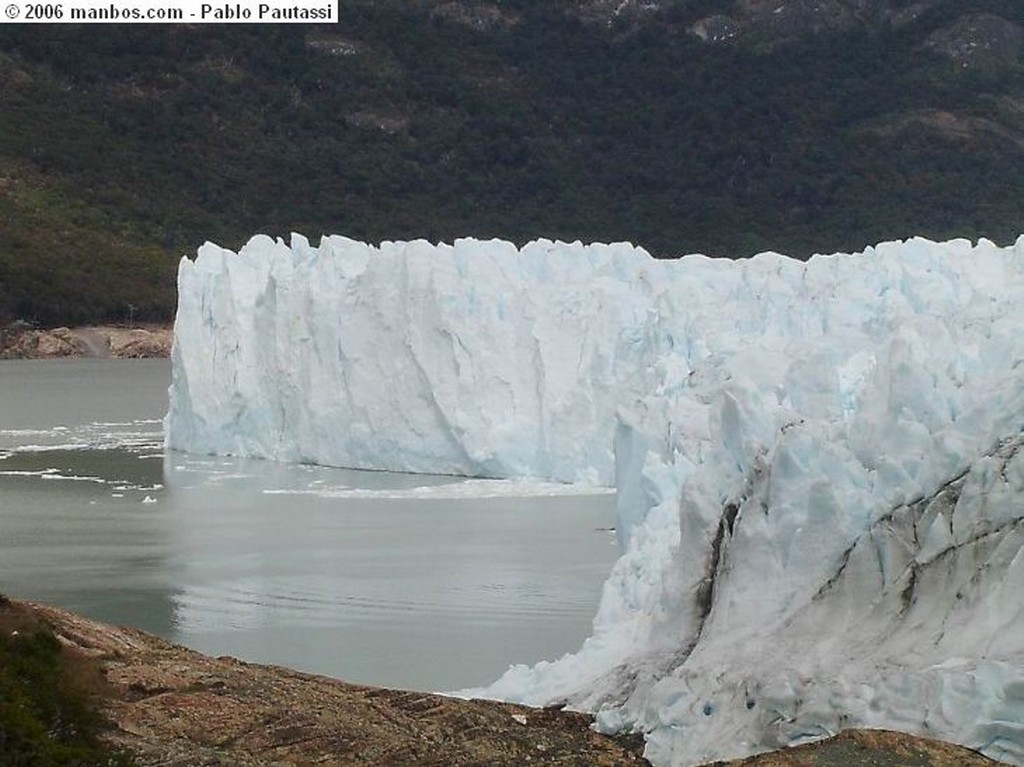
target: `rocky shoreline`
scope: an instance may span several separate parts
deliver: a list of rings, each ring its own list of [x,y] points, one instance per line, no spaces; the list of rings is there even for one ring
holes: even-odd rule
[[[521,767],[529,764],[556,767],[620,767],[644,765],[641,737],[612,738],[594,732],[587,715],[554,709],[535,709],[488,701],[454,699],[431,694],[359,686],[283,668],[245,663],[230,657],[211,658],[134,629],[102,624],[54,607],[0,599],[0,611],[21,611],[48,624],[68,652],[93,659],[106,679],[107,691],[101,707],[111,726],[104,739],[135,754],[137,764],[149,767],[283,767],[314,764],[353,767]],[[717,762],[717,767],[984,767],[998,763],[961,747],[884,731],[849,731],[826,741],[727,763]]]
[[[538,710],[493,702],[459,700],[431,694],[359,686],[283,668],[251,664],[227,657],[211,658],[133,629],[104,625],[57,608],[11,601],[12,607],[30,610],[51,627],[64,646],[98,660],[111,689],[103,711],[114,727],[105,739],[136,754],[139,764],[155,767],[200,767],[210,765],[253,767],[317,764],[360,767],[413,765],[518,767],[529,764],[605,767],[647,764],[637,752],[643,743],[637,738],[621,741],[592,732],[588,716],[556,710]]]
[[[43,329],[10,326],[0,329],[0,359],[108,358],[112,359],[169,358],[173,337],[173,327],[168,325],[146,325],[134,327],[101,326]]]

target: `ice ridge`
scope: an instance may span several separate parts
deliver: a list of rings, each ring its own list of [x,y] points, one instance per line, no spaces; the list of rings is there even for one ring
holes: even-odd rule
[[[1024,505],[1024,373],[1024,238],[1006,249],[989,242],[908,240],[802,262],[769,252],[734,262],[695,256],[660,262],[632,245],[482,242],[365,244],[329,236],[316,248],[296,235],[289,244],[257,236],[237,255],[208,244],[180,267],[167,447],[368,468],[614,484],[623,554],[607,580],[592,635],[579,651],[557,661],[514,667],[480,694],[543,705],[560,702],[595,712],[602,728],[645,732],[648,758],[657,765],[694,765],[817,738],[851,726],[889,727],[957,741],[1014,764],[1024,764]]]

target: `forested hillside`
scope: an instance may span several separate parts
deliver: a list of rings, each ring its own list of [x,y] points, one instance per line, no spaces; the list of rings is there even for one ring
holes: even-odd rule
[[[935,238],[987,236],[1003,243],[1024,230],[1024,4],[1010,0],[929,0],[911,16],[781,33],[758,25],[754,0],[681,0],[644,15],[596,22],[569,1],[374,3],[340,0],[340,23],[332,26],[0,26],[0,323],[20,318],[44,324],[169,318],[173,310],[176,260],[208,239],[236,248],[253,233],[339,233],[362,239],[485,237],[631,240],[662,256],[695,252],[738,257],[769,248],[801,256],[920,234]]]

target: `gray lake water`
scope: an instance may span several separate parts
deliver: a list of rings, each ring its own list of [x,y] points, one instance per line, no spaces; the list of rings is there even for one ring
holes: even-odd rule
[[[0,594],[63,606],[104,621],[136,626],[207,653],[287,666],[361,683],[425,690],[448,690],[490,682],[512,663],[552,659],[577,648],[588,634],[603,582],[619,552],[614,535],[614,495],[533,482],[488,481],[357,471],[163,452],[161,425],[170,370],[168,361],[59,360],[55,361],[0,361]]]

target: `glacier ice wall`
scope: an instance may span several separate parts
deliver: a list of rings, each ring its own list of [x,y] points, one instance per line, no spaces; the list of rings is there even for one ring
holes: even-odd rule
[[[296,235],[290,247],[263,237],[254,238],[239,256],[207,243],[194,263],[185,259],[179,272],[179,301],[167,441],[171,448],[363,468],[485,476],[525,476],[609,484],[615,471],[612,444],[617,403],[649,390],[645,359],[650,260],[629,246],[592,246],[567,249],[536,242],[519,252],[511,243],[462,240],[449,247],[417,242],[384,244],[378,249],[340,237],[326,237],[317,250]]]
[[[520,250],[502,242],[385,243],[379,249],[332,236],[314,248],[297,236],[290,245],[257,237],[237,256],[210,245],[181,266],[167,443],[172,448],[390,469],[615,483],[624,551],[605,585],[593,635],[578,652],[557,661],[513,668],[481,694],[536,704],[563,702],[595,712],[602,728],[644,731],[654,764],[691,765],[812,739],[852,726],[890,727],[960,742],[1024,765],[1024,450],[1024,238],[1011,248],[967,241],[886,243],[856,255],[817,256],[804,263],[769,252],[740,262],[690,257],[658,262],[634,247],[535,242]]]

